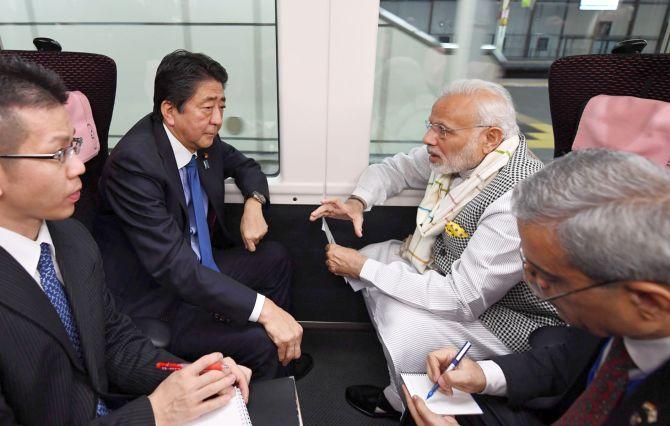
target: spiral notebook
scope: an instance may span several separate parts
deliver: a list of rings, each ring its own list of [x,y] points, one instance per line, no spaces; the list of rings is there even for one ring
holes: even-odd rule
[[[235,395],[225,406],[206,414],[191,422],[187,423],[188,426],[218,426],[222,425],[231,426],[243,426],[252,425],[246,405],[239,389],[236,386],[235,391]]]
[[[426,401],[426,397],[434,383],[428,378],[427,374],[409,373],[402,373],[401,375],[410,395],[417,395],[423,399],[430,410],[441,415],[471,415],[482,414],[482,410],[470,394],[454,389],[454,396],[447,396],[437,390],[432,397]]]

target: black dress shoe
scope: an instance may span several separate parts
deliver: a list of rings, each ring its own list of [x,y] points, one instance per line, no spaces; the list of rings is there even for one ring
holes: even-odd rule
[[[301,357],[291,362],[292,372],[294,377],[296,381],[301,379],[307,375],[312,369],[314,365],[314,362],[312,356],[306,353],[302,353]]]
[[[379,387],[368,385],[357,385],[347,387],[345,395],[347,402],[353,407],[367,416],[378,418],[400,418],[401,413],[395,410],[390,404],[383,394],[383,389]]]

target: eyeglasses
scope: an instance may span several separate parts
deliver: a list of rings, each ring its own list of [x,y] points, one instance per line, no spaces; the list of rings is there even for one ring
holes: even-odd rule
[[[545,274],[550,275],[537,266],[527,260],[524,255],[522,250],[520,249],[519,253],[523,264],[524,274],[524,279],[529,285],[533,293],[543,302],[551,302],[564,297],[591,289],[612,284],[620,283],[622,281],[611,281],[599,282],[580,288],[560,293],[556,295],[548,297],[543,297],[543,292],[537,281],[538,275],[538,271]]]
[[[432,123],[426,119],[425,124],[426,129],[432,129],[436,133],[442,138],[445,138],[448,134],[452,134],[456,132],[456,131],[473,129],[476,128],[487,128],[493,126],[485,125],[479,125],[471,127],[453,129],[443,125],[439,123]]]
[[[59,150],[52,154],[0,154],[0,158],[15,159],[56,159],[60,164],[64,163],[74,155],[79,155],[83,141],[83,139],[78,137],[77,138],[73,138],[72,143],[68,146]]]

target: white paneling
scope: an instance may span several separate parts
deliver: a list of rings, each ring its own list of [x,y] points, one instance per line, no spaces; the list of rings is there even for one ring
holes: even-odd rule
[[[271,182],[271,191],[274,203],[313,203],[319,200],[324,184],[327,96],[329,16],[329,0],[278,0],[277,6],[280,122],[280,176]]]
[[[373,97],[379,3],[373,0],[331,0],[330,5],[331,15],[330,56],[328,123],[328,139],[327,192],[329,196],[348,196],[353,189],[359,175],[368,164]]]

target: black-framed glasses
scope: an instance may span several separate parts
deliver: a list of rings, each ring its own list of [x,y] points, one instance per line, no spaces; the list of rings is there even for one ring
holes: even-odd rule
[[[81,150],[81,146],[83,142],[82,138],[77,137],[72,139],[72,143],[68,146],[59,150],[52,154],[0,154],[0,158],[15,159],[55,159],[61,164],[67,162],[65,161],[74,155],[78,155]]]
[[[432,123],[426,119],[425,124],[426,130],[431,129],[442,138],[446,137],[448,134],[452,134],[458,131],[463,130],[468,130],[476,128],[487,128],[493,126],[485,125],[480,125],[469,127],[452,129],[439,123]]]
[[[538,276],[537,271],[538,271],[544,274],[551,275],[544,271],[536,265],[527,260],[522,250],[520,248],[519,252],[523,266],[524,274],[524,279],[529,285],[534,294],[543,302],[551,302],[570,295],[595,288],[622,282],[621,280],[599,282],[580,288],[560,293],[556,295],[548,297],[543,297],[542,290],[537,281]]]

